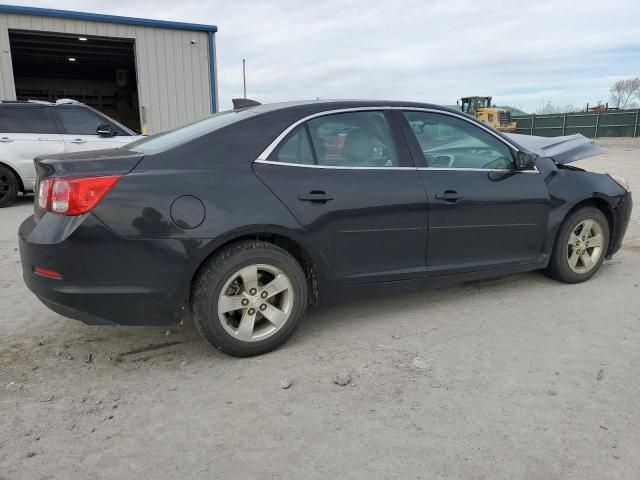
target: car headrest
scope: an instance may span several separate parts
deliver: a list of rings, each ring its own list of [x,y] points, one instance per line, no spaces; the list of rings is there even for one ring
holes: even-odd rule
[[[345,140],[342,152],[344,158],[352,162],[360,163],[370,158],[373,143],[371,135],[360,129],[355,129],[348,133]]]

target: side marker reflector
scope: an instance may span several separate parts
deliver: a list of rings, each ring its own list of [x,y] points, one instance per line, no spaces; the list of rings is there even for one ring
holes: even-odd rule
[[[34,272],[39,275],[42,276],[49,278],[58,279],[62,279],[62,275],[59,272],[39,267],[35,267]]]

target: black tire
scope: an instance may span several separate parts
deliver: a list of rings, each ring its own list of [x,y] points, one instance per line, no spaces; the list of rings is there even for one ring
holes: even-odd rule
[[[307,305],[307,280],[303,270],[297,261],[285,250],[273,244],[263,241],[249,240],[235,243],[225,248],[206,262],[197,275],[192,287],[191,300],[192,317],[198,331],[217,349],[234,356],[247,357],[262,354],[273,350],[286,342],[294,333],[302,321]],[[245,267],[258,264],[266,264],[281,270],[288,278],[292,286],[292,305],[290,314],[285,323],[272,335],[262,340],[242,341],[232,335],[223,326],[218,314],[218,299],[223,287],[237,272]]]
[[[561,226],[558,233],[551,258],[547,270],[548,275],[557,280],[567,283],[578,283],[583,282],[591,278],[599,269],[605,258],[608,249],[610,237],[610,228],[607,219],[601,210],[594,207],[584,207],[574,212],[567,217]],[[598,222],[602,229],[603,235],[602,248],[599,258],[595,264],[590,270],[583,273],[578,273],[572,270],[569,264],[568,255],[568,244],[570,235],[578,226],[582,222],[590,219]]]
[[[2,208],[11,205],[17,197],[20,189],[19,181],[15,174],[8,168],[3,165],[0,165],[0,208]]]

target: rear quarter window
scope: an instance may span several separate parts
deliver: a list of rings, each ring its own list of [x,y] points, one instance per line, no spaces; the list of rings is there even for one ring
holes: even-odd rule
[[[120,135],[129,135],[124,131],[112,122],[88,108],[80,107],[61,107],[57,106],[55,112],[57,115],[63,130],[65,134],[84,135],[96,135],[98,127],[105,124],[110,125]]]
[[[59,133],[54,121],[51,119],[46,107],[38,107],[4,106],[0,106],[0,133],[26,133],[49,134],[55,134]]]

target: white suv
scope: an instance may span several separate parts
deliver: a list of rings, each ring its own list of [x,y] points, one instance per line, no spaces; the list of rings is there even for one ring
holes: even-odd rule
[[[116,148],[141,138],[132,131],[109,117],[77,101],[64,99],[53,103],[36,101],[20,102],[0,102],[0,207],[8,206],[14,201],[20,191],[26,193],[33,192],[36,175],[33,159],[39,155],[64,153],[89,150]]]

